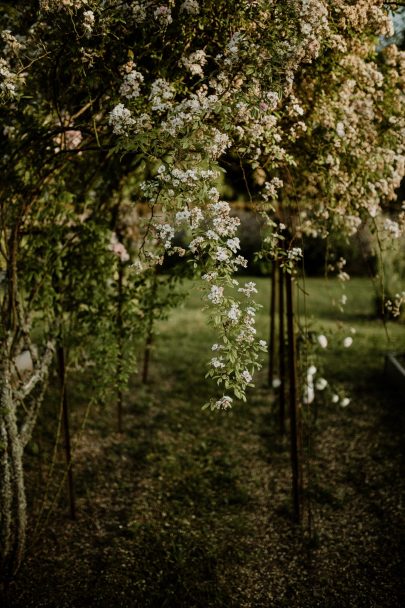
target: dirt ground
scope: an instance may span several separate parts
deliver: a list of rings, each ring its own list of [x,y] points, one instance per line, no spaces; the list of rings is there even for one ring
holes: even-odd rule
[[[201,398],[202,386],[191,392],[185,383],[189,369],[186,361],[176,380],[177,390],[164,381],[143,387],[136,380],[127,399],[124,435],[110,432],[112,413],[102,408],[91,413],[87,427],[77,443],[74,468],[78,521],[69,520],[64,481],[52,512],[44,515],[35,534],[33,530],[47,476],[36,452],[28,456],[28,491],[35,516],[31,519],[28,556],[10,592],[11,608],[153,607],[172,608],[216,607],[239,608],[400,608],[405,605],[403,584],[404,546],[404,490],[403,445],[405,413],[403,396],[384,388],[384,377],[374,378],[372,393],[366,380],[352,390],[352,404],[345,409],[321,402],[317,412],[304,412],[306,427],[305,454],[306,504],[303,526],[296,526],[291,518],[290,469],[287,438],[281,438],[276,431],[276,401],[264,384],[252,396],[249,406],[225,416],[203,412],[189,403]],[[50,493],[53,498],[59,485],[55,482]]]

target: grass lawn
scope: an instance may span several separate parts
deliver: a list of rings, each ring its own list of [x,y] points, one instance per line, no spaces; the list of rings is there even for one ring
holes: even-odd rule
[[[200,309],[201,295],[196,284],[188,284],[191,294],[169,320],[161,323],[155,340],[148,384],[143,386],[135,374],[125,401],[125,434],[115,434],[115,404],[105,403],[91,409],[84,432],[80,432],[89,389],[83,376],[71,377],[69,391],[76,433],[74,470],[78,513],[77,521],[68,520],[62,454],[58,453],[44,511],[34,532],[49,471],[48,463],[54,429],[55,398],[51,389],[27,459],[27,482],[31,513],[28,557],[12,589],[11,606],[18,608],[125,608],[350,608],[398,608],[405,604],[402,583],[404,524],[401,508],[404,492],[402,439],[405,425],[405,398],[384,382],[383,353],[389,350],[405,350],[405,327],[392,322],[386,327],[373,317],[373,297],[367,280],[353,279],[345,285],[347,314],[329,305],[340,300],[343,289],[334,280],[306,279],[305,296],[301,291],[297,304],[305,331],[327,334],[330,346],[318,368],[336,390],[345,391],[352,399],[347,409],[331,402],[330,393],[321,393],[316,404],[306,408],[305,469],[307,502],[305,520],[301,529],[292,524],[288,441],[277,433],[277,398],[267,387],[265,367],[258,375],[248,403],[223,414],[200,410],[202,405],[217,389],[203,379],[213,335]],[[258,319],[260,337],[268,337],[269,280],[258,279],[259,299],[263,306]],[[355,339],[351,348],[343,348],[342,339],[349,334]]]

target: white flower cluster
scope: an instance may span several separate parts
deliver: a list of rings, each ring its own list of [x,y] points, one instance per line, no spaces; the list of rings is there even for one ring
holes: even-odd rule
[[[388,218],[385,218],[383,226],[385,230],[391,238],[399,239],[401,237],[402,233],[401,229],[398,223],[398,222],[392,220]]]
[[[302,257],[303,253],[301,248],[299,247],[295,247],[293,248],[288,250],[287,255],[288,259],[291,261],[299,261]]]
[[[249,384],[252,380],[252,376],[248,370],[244,370],[241,374],[242,377],[245,382]]]
[[[322,377],[318,378],[314,384],[314,377],[318,370],[313,364],[307,369],[306,382],[304,388],[303,399],[303,403],[309,405],[314,401],[315,397],[315,389],[319,391],[323,391],[327,387],[328,383],[326,379]]]
[[[0,92],[6,97],[15,97],[17,94],[17,86],[19,79],[17,75],[11,71],[10,67],[8,63],[4,58],[0,58]]]
[[[143,23],[146,19],[147,15],[146,7],[144,3],[140,2],[135,2],[132,6],[132,13],[138,24],[139,24]]]
[[[282,188],[283,184],[282,180],[276,177],[277,178],[273,178],[270,182],[265,182],[264,185],[264,190],[262,194],[263,198],[266,200],[272,199],[276,197],[278,193],[278,189],[279,190]]]
[[[109,124],[113,127],[113,132],[117,135],[121,135],[128,136],[130,128],[134,126],[135,122],[130,110],[126,108],[122,103],[118,103],[109,114]]]
[[[1,38],[5,44],[3,51],[5,55],[18,55],[20,51],[24,48],[24,44],[22,41],[12,34],[10,30],[6,29],[1,32]]]
[[[251,282],[247,282],[244,287],[238,289],[239,292],[244,293],[249,299],[253,293],[257,293],[256,284],[257,283]]]
[[[88,10],[83,13],[83,27],[87,36],[89,36],[92,34],[95,23],[95,18],[94,14],[92,10]]]
[[[230,409],[232,406],[232,401],[233,401],[231,397],[225,395],[218,400],[217,400],[211,408],[211,409],[224,410]]]
[[[223,368],[225,367],[225,363],[223,361],[222,357],[215,357],[211,359],[211,363],[212,367],[217,368]]]
[[[173,86],[165,79],[159,78],[154,81],[151,86],[150,96],[151,106],[152,111],[161,112],[168,110],[171,106],[171,101],[174,97],[175,93]]]
[[[190,15],[198,15],[200,11],[200,9],[199,4],[197,0],[184,0],[180,7],[180,13],[185,12]]]
[[[206,54],[204,50],[200,49],[192,53],[187,57],[182,57],[180,64],[184,66],[193,76],[198,76],[203,77],[204,73],[203,68],[207,61]]]
[[[172,226],[168,224],[158,224],[156,227],[157,232],[160,239],[163,242],[165,249],[170,249],[172,245],[172,240],[175,234],[174,230]]]
[[[223,299],[224,289],[222,286],[212,285],[209,293],[207,296],[210,301],[214,304],[220,304]]]
[[[231,141],[229,137],[225,134],[220,132],[218,129],[214,128],[212,134],[210,141],[206,149],[208,153],[212,159],[216,159],[220,157],[230,145]]]
[[[350,398],[346,397],[340,398],[338,394],[334,394],[332,397],[332,403],[339,403],[341,407],[346,408],[350,403]]]
[[[125,75],[120,88],[120,94],[124,97],[128,99],[133,99],[139,97],[140,93],[140,86],[143,82],[144,78],[142,74],[134,69]]]
[[[161,5],[155,9],[154,14],[155,19],[158,21],[161,26],[167,27],[173,21],[170,8],[166,6]]]
[[[208,95],[207,90],[203,87],[196,92],[191,94],[180,102],[171,106],[167,104],[168,114],[167,119],[161,123],[162,132],[166,132],[174,137],[191,125],[203,117],[207,117],[212,110],[218,105],[219,99],[216,94]]]
[[[388,299],[385,304],[387,311],[391,313],[393,317],[399,317],[401,313],[402,308],[405,303],[405,291],[395,294],[394,299]]]
[[[235,303],[231,305],[231,307],[228,312],[228,318],[234,323],[238,321],[241,315],[241,311],[238,304]]]

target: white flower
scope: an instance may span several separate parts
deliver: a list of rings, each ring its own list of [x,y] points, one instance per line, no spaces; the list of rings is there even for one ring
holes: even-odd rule
[[[344,398],[340,401],[341,408],[342,407],[347,407],[350,403],[350,399],[346,397]]]
[[[194,253],[198,252],[197,251],[204,242],[204,238],[200,236],[192,240],[189,245],[190,250]]]
[[[316,385],[315,385],[317,390],[321,391],[325,389],[328,383],[326,379],[324,378],[320,378],[316,381]]]
[[[325,335],[318,335],[317,338],[317,340],[319,344],[322,348],[326,348],[328,344],[328,341]]]
[[[184,221],[188,221],[190,217],[190,213],[188,209],[183,209],[183,210],[176,213],[176,222],[180,223]]]
[[[237,251],[240,247],[240,241],[238,237],[235,237],[231,239],[228,239],[226,243],[230,250],[231,249],[235,254]]]
[[[224,395],[222,398],[217,401],[216,401],[215,405],[216,409],[221,410],[221,409],[225,410],[231,408],[232,406],[232,398]]]
[[[347,348],[348,348],[352,345],[353,341],[353,338],[349,336],[345,338],[344,338],[343,342],[343,346]]]
[[[274,378],[272,381],[272,386],[273,388],[277,388],[281,386],[281,382],[280,378]]]
[[[388,233],[390,237],[398,239],[401,235],[401,229],[398,223],[387,218],[384,222],[384,228]]]
[[[260,339],[259,344],[262,348],[267,348],[267,344],[265,340],[261,340]]]
[[[159,225],[156,227],[158,234],[160,238],[163,242],[166,249],[170,249],[171,247],[171,242],[174,237],[174,230],[169,224],[165,224],[163,225]]]
[[[345,136],[345,128],[343,122],[338,122],[336,125],[336,131],[337,135],[341,138],[344,138]]]
[[[252,379],[252,375],[250,374],[248,370],[244,370],[241,375],[246,382],[246,383],[250,383]]]
[[[224,368],[225,366],[225,365],[222,360],[222,357],[216,358],[218,357],[215,357],[211,359],[211,366],[215,368]]]
[[[295,247],[289,250],[288,249],[287,255],[289,260],[295,261],[299,260],[302,256],[302,249],[299,247]]]
[[[314,387],[312,382],[308,382],[308,383],[305,387],[303,397],[303,403],[308,405],[312,403],[314,401],[315,395]]]
[[[223,247],[218,247],[215,253],[215,259],[218,261],[223,262],[221,261],[226,261],[230,258],[230,254],[229,250]]]
[[[222,346],[216,343],[212,345],[211,350],[214,351],[220,350],[222,347]]]
[[[252,293],[258,293],[258,292],[256,288],[256,283],[252,282],[247,282],[243,288],[239,288],[238,291],[245,294],[248,297],[250,297]]]
[[[144,79],[143,75],[135,70],[132,70],[130,73],[126,74],[120,88],[120,94],[128,99],[138,98],[140,94],[140,86]]]
[[[212,285],[211,290],[207,297],[214,304],[218,304],[222,301],[223,297],[224,288],[220,286]]]
[[[89,10],[88,10],[83,13],[83,26],[86,32],[86,36],[87,36],[91,35],[94,25],[95,21],[95,17],[93,11]]]
[[[332,403],[338,403],[339,401],[339,396],[336,394],[335,393],[332,397]]]
[[[241,312],[238,305],[233,303],[229,311],[228,312],[228,318],[235,322],[239,319]]]

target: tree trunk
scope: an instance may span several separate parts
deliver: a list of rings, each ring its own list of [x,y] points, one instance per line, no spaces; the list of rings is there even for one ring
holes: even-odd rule
[[[11,378],[9,358],[4,357],[0,371],[0,433],[1,441],[0,474],[1,478],[0,495],[0,533],[1,545],[0,549],[1,577],[5,586],[13,578],[21,563],[24,551],[26,538],[26,524],[27,520],[25,488],[23,470],[23,447],[18,433],[16,404],[12,397]]]
[[[123,433],[123,393],[121,383],[121,378],[123,369],[124,347],[124,335],[123,312],[123,286],[124,270],[123,265],[119,260],[118,277],[117,310],[118,347],[117,374],[117,382],[118,386],[117,395],[117,429],[119,433]]]

